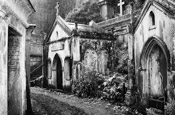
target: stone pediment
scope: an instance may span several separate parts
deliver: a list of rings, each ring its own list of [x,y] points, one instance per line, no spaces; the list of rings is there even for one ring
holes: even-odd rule
[[[72,31],[69,27],[67,23],[68,22],[65,22],[64,18],[63,20],[61,16],[57,16],[57,18],[56,18],[54,23],[53,24],[51,29],[48,35],[47,36],[45,42],[46,40],[46,43],[50,41],[50,38],[53,33],[53,32],[55,29],[58,24],[62,29],[64,31],[70,36],[71,36],[71,31]]]

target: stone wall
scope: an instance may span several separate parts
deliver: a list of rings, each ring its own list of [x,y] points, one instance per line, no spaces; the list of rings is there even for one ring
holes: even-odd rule
[[[7,64],[8,66],[7,62],[8,64],[7,58],[8,50],[7,52],[8,41],[8,37],[7,33],[8,27],[6,23],[1,18],[0,20],[0,26],[1,24],[0,29],[1,27],[0,32],[0,37],[1,35],[0,39],[1,37],[0,42],[0,48],[1,46],[0,51],[0,77],[1,75],[0,80],[0,93],[1,91],[0,96],[0,115],[7,115],[7,109],[8,103],[7,99],[8,95],[7,84],[8,86],[7,79],[8,79],[7,76],[8,78],[7,73],[8,73],[7,70]]]
[[[21,96],[22,97],[21,93],[18,92],[22,92],[22,87],[21,80],[19,80],[20,78],[20,65],[19,61],[20,57],[20,37],[11,35],[9,35],[8,41],[9,39],[8,48],[8,102],[9,108],[13,108],[14,109],[9,109],[8,112],[10,114],[21,114],[21,113],[20,109],[22,108]],[[17,105],[19,106],[16,106]]]
[[[135,46],[134,50],[135,54],[135,63],[136,81],[137,84],[141,94],[140,95],[142,99],[142,104],[143,104],[147,103],[146,98],[148,98],[149,93],[149,89],[145,87],[149,84],[149,77],[152,75],[147,75],[148,71],[153,73],[159,71],[155,66],[156,66],[153,62],[156,58],[156,54],[155,56],[154,54],[154,58],[151,57],[153,53],[155,54],[153,48],[149,50],[149,47],[153,47],[150,45],[146,45],[150,42],[150,44],[158,44],[160,51],[159,50],[160,54],[158,55],[164,55],[166,59],[163,59],[166,61],[161,61],[157,60],[160,64],[160,73],[162,74],[166,74],[162,78],[164,82],[160,84],[162,84],[164,88],[163,90],[164,90],[168,87],[169,83],[167,81],[169,80],[168,73],[174,71],[174,67],[173,69],[174,64],[171,62],[174,62],[173,55],[173,49],[174,45],[173,43],[175,32],[174,34],[175,27],[175,23],[174,19],[172,19],[167,15],[164,14],[169,13],[163,10],[159,10],[156,5],[156,7],[152,5],[147,11],[143,19],[141,19],[136,29],[134,37],[135,37]],[[151,63],[144,64],[146,57],[149,54],[150,58],[149,62],[150,62],[154,64],[151,67],[147,68],[150,64]],[[154,15],[155,24],[151,22],[153,21],[151,17],[151,11],[152,13],[153,11]],[[158,82],[154,76],[153,80],[157,82],[154,85],[156,88],[159,87]],[[161,70],[161,65],[165,67],[164,68],[163,70]],[[167,90],[164,92],[167,93]],[[147,53],[147,52],[151,52],[151,53]],[[163,53],[161,53],[162,50]],[[158,57],[161,58],[161,56]],[[152,59],[152,62],[150,60]]]
[[[104,75],[108,75],[110,72],[111,65],[111,61],[110,57],[112,52],[111,48],[112,46],[112,41],[106,40],[87,39],[80,38],[80,47],[79,45],[80,51],[80,61],[74,60],[74,78],[76,79],[83,75],[83,73],[95,71],[99,73]]]

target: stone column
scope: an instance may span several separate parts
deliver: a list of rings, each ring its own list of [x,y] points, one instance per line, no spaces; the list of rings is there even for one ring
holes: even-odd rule
[[[25,53],[25,56],[26,60],[25,58],[26,73],[26,88],[27,102],[27,112],[26,110],[27,114],[32,114],[32,110],[30,96],[30,44],[31,36],[32,32],[36,26],[35,25],[31,25],[27,28],[26,33],[26,42],[25,51],[26,49]]]
[[[126,103],[129,105],[134,104],[133,99],[133,95],[132,95],[134,92],[133,87],[134,89],[134,79],[135,75],[134,68],[134,52],[133,51],[134,47],[133,42],[134,36],[133,35],[129,35],[128,40],[128,51],[129,55],[128,66],[128,88],[126,96]]]
[[[0,44],[0,115],[7,115],[8,113],[8,89],[7,91],[8,87],[8,74],[7,70],[8,66],[8,35],[7,37],[8,29],[8,25],[4,19],[5,19],[5,14],[4,12],[0,10],[0,32],[2,36],[1,35]]]
[[[128,66],[128,90],[126,96],[126,103],[129,105],[135,104],[136,99],[136,95],[135,92],[136,94],[135,82],[134,84],[135,80],[135,67],[134,60],[135,62],[134,57],[134,40],[133,25],[133,3],[131,2],[128,7],[129,8],[131,9],[129,10],[128,10],[131,15],[130,19],[129,32],[130,34],[128,36],[128,51],[129,55]]]
[[[112,6],[112,4],[105,0],[100,0],[98,3],[100,7],[101,13],[101,15],[105,20],[110,19],[113,17],[114,17],[114,6]]]
[[[47,73],[48,59],[47,60],[48,56],[48,47],[46,43],[45,44],[46,33],[43,33],[44,40],[43,41],[43,49],[42,62],[42,69],[43,81],[43,85],[42,83],[43,87],[44,88],[48,87],[48,84]]]

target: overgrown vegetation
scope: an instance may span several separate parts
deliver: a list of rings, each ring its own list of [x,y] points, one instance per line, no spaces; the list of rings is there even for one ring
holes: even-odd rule
[[[103,98],[109,100],[113,102],[124,102],[125,96],[127,90],[126,86],[127,86],[126,80],[126,76],[122,76],[121,74],[114,74],[113,76],[106,80],[103,84]]]
[[[110,60],[108,64],[113,64],[112,66],[110,65],[110,75],[103,75],[95,71],[84,72],[84,71],[80,74],[81,78],[73,82],[74,86],[73,91],[77,96],[82,97],[99,97],[112,102],[124,102],[128,84],[127,80],[128,66],[128,49],[125,43],[116,43],[112,49],[114,50],[112,51],[108,51],[111,53],[109,57],[109,60],[113,59],[112,63]],[[111,49],[112,46],[108,45],[104,46],[108,49]]]
[[[100,9],[97,3],[93,3],[92,6],[90,2],[86,2],[88,3],[85,3],[79,7],[78,8],[74,8],[71,12],[70,11],[66,18],[66,21],[69,22],[84,24],[87,24],[92,20],[96,22],[99,22],[103,20],[103,19],[100,14]]]
[[[109,75],[108,79],[104,79],[105,77],[98,73],[94,71],[93,72],[89,72],[82,75],[80,79],[74,82],[74,87],[73,92],[79,97],[96,97],[111,101],[112,102],[123,102],[125,97],[126,89],[127,91],[126,85],[127,87],[126,78],[119,74],[115,74],[112,76],[110,77]]]
[[[103,77],[102,77],[97,73],[94,71],[92,72],[84,73],[81,77],[81,78],[75,81],[74,82],[74,88],[73,90],[74,94],[75,94],[79,97],[100,97],[102,93],[101,92],[102,90],[100,86],[102,85],[104,81]]]
[[[115,58],[116,62],[116,65],[115,66],[116,70],[114,70],[122,74],[126,74],[124,75],[128,74],[128,46],[127,48],[126,44],[118,44],[115,48],[115,54],[117,55],[114,55],[116,59]]]

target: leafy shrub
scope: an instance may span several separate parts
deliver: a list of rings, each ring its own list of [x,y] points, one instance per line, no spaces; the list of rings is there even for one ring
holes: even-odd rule
[[[125,98],[125,95],[127,90],[126,85],[127,87],[126,78],[127,77],[123,77],[125,76],[118,74],[114,74],[116,75],[112,75],[114,76],[110,78],[103,83],[104,87],[103,85],[104,89],[103,87],[103,98],[111,101],[116,102],[116,101],[119,102],[123,102]]]
[[[95,72],[87,72],[89,73],[85,73],[79,80],[74,81],[73,93],[77,95],[79,97],[99,97],[103,99],[108,100],[112,102],[124,102],[125,98],[125,95],[127,90],[126,86],[127,86],[126,80],[126,76],[124,77],[123,75],[119,74],[115,74],[111,77],[107,79],[103,79],[106,78]]]
[[[116,50],[117,54],[116,58],[117,56],[117,67],[116,65],[117,72],[121,73],[122,74],[128,74],[128,49],[123,43],[121,46],[117,46]]]
[[[166,105],[165,109],[166,115],[175,115],[175,100],[172,101]]]
[[[73,92],[75,94],[79,97],[100,97],[101,93],[100,85],[101,87],[101,85],[104,81],[103,77],[98,74],[95,72],[87,72],[89,73],[85,73],[79,80],[74,81],[74,85]]]

